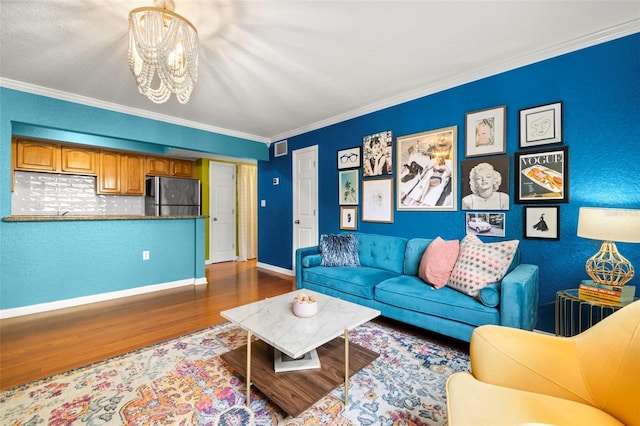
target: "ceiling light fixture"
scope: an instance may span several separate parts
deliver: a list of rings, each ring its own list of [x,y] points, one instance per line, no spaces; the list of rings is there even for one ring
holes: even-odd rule
[[[128,54],[129,66],[136,79],[140,93],[146,96],[155,103],[165,103],[173,92],[180,103],[184,104],[188,102],[198,76],[198,33],[194,26],[187,20],[174,12],[175,6],[173,0],[155,0],[155,7],[144,7],[133,9],[129,14],[129,50]]]

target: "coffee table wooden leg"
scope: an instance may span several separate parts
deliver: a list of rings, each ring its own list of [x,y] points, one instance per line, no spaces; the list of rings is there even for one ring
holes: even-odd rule
[[[349,374],[349,342],[348,329],[344,329],[345,351],[345,394],[344,392],[345,400],[344,399],[345,408],[348,404],[348,396]]]
[[[246,379],[246,397],[247,407],[251,406],[250,405],[250,398],[251,376],[251,342],[252,334],[251,330],[247,330],[247,370]]]

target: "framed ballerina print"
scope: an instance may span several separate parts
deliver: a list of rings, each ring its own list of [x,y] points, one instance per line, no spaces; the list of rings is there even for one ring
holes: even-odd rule
[[[559,240],[560,233],[559,206],[525,206],[523,209],[523,237],[529,239],[538,239]]]

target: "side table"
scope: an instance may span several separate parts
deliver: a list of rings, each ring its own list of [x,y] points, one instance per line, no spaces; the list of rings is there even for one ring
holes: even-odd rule
[[[555,313],[555,334],[559,336],[569,337],[581,333],[614,312],[625,306],[617,304],[597,301],[583,300],[578,297],[578,289],[567,289],[556,292]]]

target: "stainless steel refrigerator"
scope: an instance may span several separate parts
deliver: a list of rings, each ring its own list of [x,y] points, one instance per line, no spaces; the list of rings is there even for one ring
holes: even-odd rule
[[[145,214],[155,216],[183,216],[188,215],[195,216],[200,215],[201,186],[199,180],[195,179],[174,178],[162,177],[146,177],[145,208]]]

